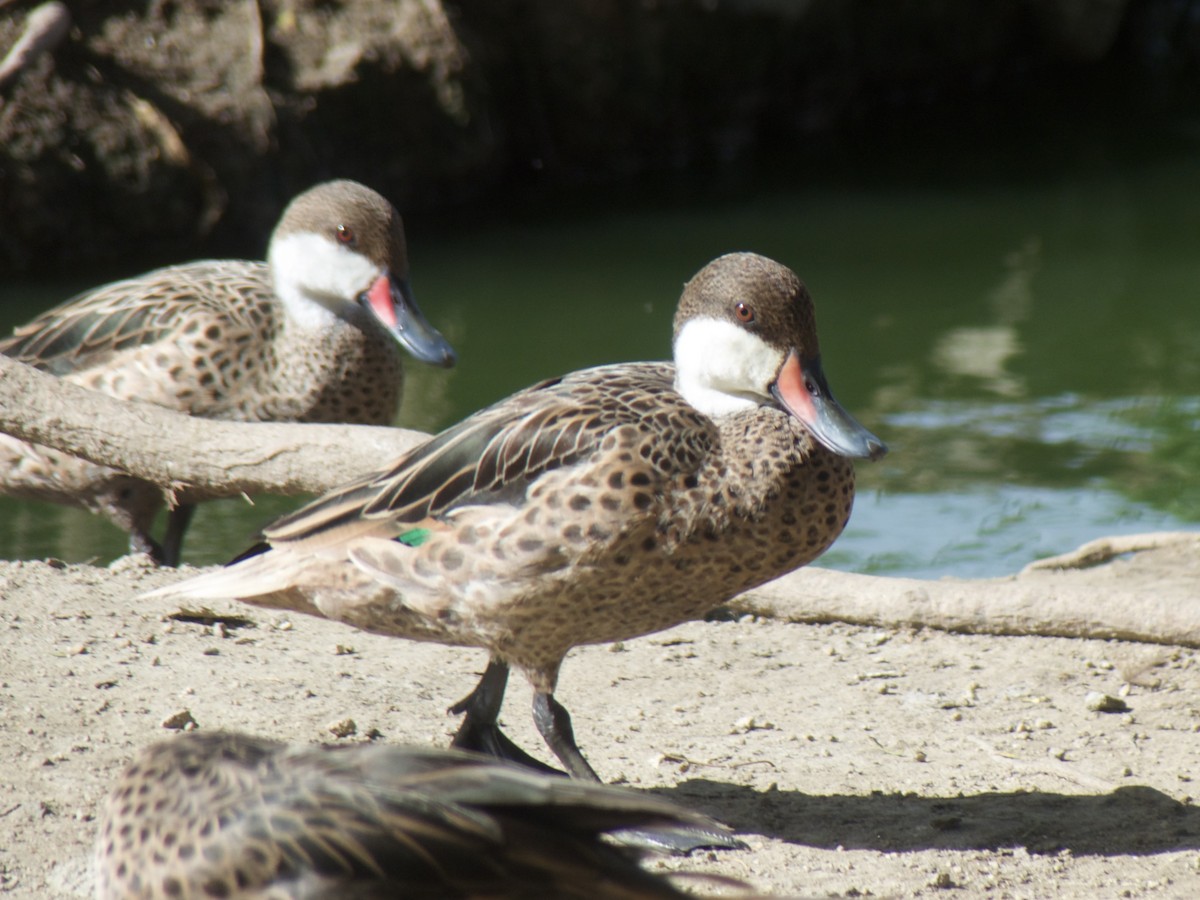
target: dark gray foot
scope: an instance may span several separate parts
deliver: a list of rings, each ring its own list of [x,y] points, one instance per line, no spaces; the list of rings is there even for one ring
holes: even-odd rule
[[[631,829],[615,832],[611,835],[617,842],[629,846],[684,855],[699,849],[740,849],[747,846],[714,820],[711,829],[695,826],[668,826]],[[569,712],[549,693],[537,692],[534,697],[533,714],[535,723],[547,744],[574,777],[581,780],[599,782],[599,777],[583,755],[576,744]]]
[[[453,705],[448,712],[466,715],[451,744],[455,748],[479,752],[516,763],[545,773],[565,775],[561,772],[532,757],[515,744],[503,733],[497,721],[509,675],[508,664],[492,659],[476,687],[469,695]]]

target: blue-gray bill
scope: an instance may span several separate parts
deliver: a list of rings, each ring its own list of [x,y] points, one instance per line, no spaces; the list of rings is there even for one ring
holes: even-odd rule
[[[782,365],[771,391],[780,406],[804,424],[815,438],[827,449],[844,457],[877,460],[887,453],[887,447],[881,440],[863,426],[836,401],[828,385],[819,356],[802,362],[798,354],[793,350]]]
[[[427,321],[415,301],[409,281],[394,278],[386,272],[371,288],[360,296],[360,303],[369,310],[390,330],[397,340],[414,358],[429,364],[446,368],[454,366],[457,360],[456,352],[443,335]]]

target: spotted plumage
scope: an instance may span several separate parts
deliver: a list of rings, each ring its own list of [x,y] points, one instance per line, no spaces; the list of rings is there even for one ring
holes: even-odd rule
[[[408,288],[408,263],[402,222],[395,208],[377,193],[352,181],[333,181],[304,192],[289,205],[273,233],[267,261],[203,261],[168,267],[88,292],[24,325],[0,343],[1,353],[81,385],[122,399],[149,402],[198,416],[243,421],[344,422],[387,425],[395,416],[403,384],[402,348],[428,363],[451,365],[455,359],[449,344],[421,317]],[[190,507],[175,517],[161,546],[150,537],[151,522],[163,503],[161,489],[50,449],[0,437],[0,491],[23,498],[74,504],[105,514],[131,535],[132,545],[174,565]]]
[[[300,746],[238,734],[196,732],[157,744],[140,754],[115,785],[102,814],[95,853],[98,900],[285,900],[367,900],[398,897],[459,898],[589,898],[627,900],[692,896],[640,868],[633,853],[600,839],[607,833],[630,827],[717,827],[710,820],[652,796],[547,776],[471,753],[380,745]]]
[[[233,596],[337,619],[373,632],[487,649],[493,661],[476,691],[454,708],[467,715],[455,743],[527,760],[494,725],[510,665],[518,667],[534,685],[534,719],[550,747],[576,776],[596,777],[575,745],[567,712],[553,698],[561,663],[573,646],[632,638],[702,616],[717,603],[814,560],[839,535],[849,516],[854,492],[852,457],[878,457],[885,448],[836,404],[823,377],[810,296],[791,270],[754,254],[732,254],[712,262],[685,287],[675,320],[674,363],[629,363],[584,370],[535,385],[461,422],[392,465],[323,497],[265,530],[265,544],[227,569],[158,592],[187,597]]]

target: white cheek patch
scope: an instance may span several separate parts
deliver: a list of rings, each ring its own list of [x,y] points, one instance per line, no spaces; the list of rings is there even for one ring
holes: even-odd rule
[[[759,406],[770,398],[769,390],[784,359],[784,353],[773,348],[756,335],[727,321],[709,318],[697,318],[686,323],[675,340],[674,355],[677,371],[677,389],[692,406],[709,416],[718,416]]]
[[[272,242],[269,258],[277,295],[299,323],[319,326],[327,322],[332,311],[342,304],[354,303],[359,295],[370,288],[380,275],[382,269],[363,255],[320,235],[312,233],[293,233]]]

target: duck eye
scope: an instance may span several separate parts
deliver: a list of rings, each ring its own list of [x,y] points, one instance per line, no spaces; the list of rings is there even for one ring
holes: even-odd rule
[[[336,229],[336,237],[339,243],[349,246],[354,244],[355,240],[355,235],[353,229],[348,226],[343,224],[339,224]]]
[[[735,307],[735,313],[739,321],[747,324],[753,322],[755,317],[753,310],[750,306],[743,302],[739,302]]]

